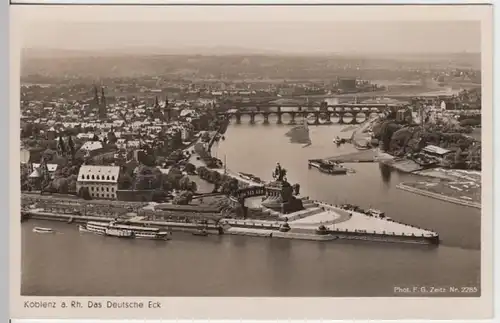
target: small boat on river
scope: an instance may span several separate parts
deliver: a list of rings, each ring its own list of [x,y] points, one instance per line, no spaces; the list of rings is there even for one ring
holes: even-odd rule
[[[322,224],[315,230],[316,234],[321,235],[327,235],[329,233],[327,228]]]
[[[330,174],[333,175],[343,175],[347,174],[349,170],[338,163],[337,162],[320,159],[314,159],[308,161],[309,167],[313,167],[324,173]]]
[[[338,146],[339,146],[348,142],[348,140],[343,138],[341,138],[337,136],[337,137],[333,139],[333,143],[337,145]]]
[[[203,229],[196,230],[196,231],[192,233],[192,235],[199,236],[208,236],[208,234],[209,234],[207,230],[203,228]]]
[[[146,227],[146,226],[122,224],[116,221],[106,222],[91,221],[79,226],[79,231],[84,232],[93,233],[99,235],[122,238],[135,238],[155,240],[171,240],[171,233],[167,231],[163,231],[158,228]]]
[[[36,227],[31,230],[35,233],[40,233],[44,234],[49,233],[55,233],[55,231],[53,229],[49,228],[40,227]]]
[[[245,173],[241,172],[239,172],[239,176],[244,179],[251,181],[258,182],[258,183],[262,183],[262,180],[258,177],[252,174]]]

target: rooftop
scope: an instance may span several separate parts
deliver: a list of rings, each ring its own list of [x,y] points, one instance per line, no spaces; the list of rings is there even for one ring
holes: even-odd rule
[[[120,166],[104,166],[84,165],[80,167],[78,177],[78,181],[83,182],[94,182],[113,183],[117,183],[119,175],[120,170]]]

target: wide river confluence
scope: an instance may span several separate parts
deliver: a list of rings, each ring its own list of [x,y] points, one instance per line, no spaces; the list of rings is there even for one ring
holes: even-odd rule
[[[438,287],[467,287],[480,285],[480,211],[398,190],[395,186],[398,182],[412,180],[411,176],[383,169],[377,164],[351,164],[357,173],[346,176],[329,176],[307,167],[307,159],[332,156],[353,151],[351,146],[336,147],[331,140],[337,135],[344,137],[349,134],[340,132],[341,126],[310,127],[312,145],[303,149],[301,144],[291,144],[285,134],[290,126],[240,124],[230,126],[223,141],[213,150],[221,160],[225,156],[229,169],[254,174],[268,181],[277,161],[288,170],[288,178],[291,183],[300,183],[302,194],[331,203],[347,202],[383,210],[393,219],[436,231],[441,235],[442,245],[435,247],[357,242],[332,242],[328,243],[231,236],[197,237],[176,232],[173,240],[166,242],[115,239],[79,233],[75,225],[37,221],[28,221],[22,224],[22,294],[46,296],[327,296],[350,297],[393,296],[395,287],[433,286]],[[34,226],[50,226],[59,232],[54,235],[35,234],[31,231]]]

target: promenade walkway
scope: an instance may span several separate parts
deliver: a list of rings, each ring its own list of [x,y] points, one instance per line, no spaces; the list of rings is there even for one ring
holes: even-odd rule
[[[409,235],[422,236],[433,236],[434,233],[430,231],[394,221],[375,217],[353,212],[348,220],[329,225],[326,227],[331,230],[341,230],[355,231],[369,233],[387,234],[404,235],[411,236]]]

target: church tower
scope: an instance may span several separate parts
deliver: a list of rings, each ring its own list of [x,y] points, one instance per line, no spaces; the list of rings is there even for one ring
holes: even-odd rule
[[[99,101],[98,90],[96,85],[94,85],[94,97],[93,102],[96,106],[99,105]]]
[[[99,106],[99,119],[101,120],[105,120],[107,116],[106,105],[106,99],[104,93],[104,89],[102,86],[101,91],[101,98]]]
[[[171,120],[171,110],[170,110],[168,98],[165,99],[164,114],[164,119],[168,122],[172,121]]]

